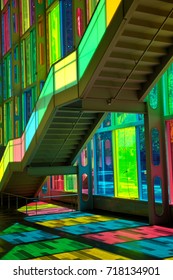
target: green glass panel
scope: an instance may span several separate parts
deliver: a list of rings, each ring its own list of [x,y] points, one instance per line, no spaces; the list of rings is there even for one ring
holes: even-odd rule
[[[22,83],[22,87],[23,89],[26,85],[26,81],[25,68],[26,67],[25,62],[25,42],[24,40],[21,44],[21,69]]]
[[[138,140],[137,138],[138,150],[139,170],[140,191],[140,199],[143,200],[148,200],[148,195],[147,182],[147,178],[146,161],[146,153],[145,136],[145,129],[144,125],[142,125],[137,127],[137,134]]]
[[[30,52],[31,56],[31,81],[34,82],[36,81],[37,63],[36,65],[36,33],[35,29],[33,30],[32,31],[30,35],[31,41],[30,47],[31,46]]]
[[[98,4],[99,0],[86,0],[87,8],[87,22],[89,22],[89,21],[92,16],[97,4]]]
[[[36,114],[37,126],[39,125],[46,111],[50,101],[53,95],[54,90],[53,75],[53,67],[49,73],[49,74],[45,83],[42,91],[39,97],[36,107]]]
[[[167,93],[168,107],[168,113],[169,115],[173,114],[173,64],[171,64],[171,65],[167,71],[167,85],[165,85],[166,89],[167,89]]]
[[[65,191],[74,192],[78,191],[77,190],[77,176],[75,175],[65,175],[64,178],[64,187]]]
[[[137,114],[121,113],[117,113],[115,114],[116,126],[118,126],[125,125],[135,123],[137,120],[138,115]]]
[[[54,0],[47,0],[47,4],[48,6],[54,2]]]
[[[22,13],[22,35],[28,28],[29,30],[30,24],[30,17],[29,2],[31,1],[27,0],[23,1],[23,0],[21,1]]]
[[[89,25],[85,33],[79,46],[79,77],[81,78],[83,75],[86,69],[96,50],[105,32],[106,28],[105,4],[105,0],[101,0],[97,8]]]
[[[117,197],[126,198],[137,199],[138,197],[138,182],[137,171],[136,140],[136,132],[135,127],[128,127],[130,128],[119,129],[115,132],[116,138],[114,149],[116,152],[115,160],[114,162],[116,167],[115,178],[115,187],[117,184],[116,195]]]
[[[12,106],[11,102],[9,102],[5,104],[5,142],[7,145],[8,141],[12,138],[12,126],[13,128],[12,123]]]
[[[149,96],[149,102],[150,106],[152,109],[156,109],[158,106],[158,86],[156,86],[158,85],[154,86],[152,90],[150,91]]]
[[[59,4],[57,4],[55,8],[50,12],[48,16],[49,30],[49,55],[50,65],[51,65],[55,62],[61,58],[61,54],[60,39],[60,11]]]
[[[30,37],[29,35],[26,39],[26,81],[27,85],[30,85],[31,83],[31,62],[32,64],[31,57],[31,51],[30,53],[31,47]]]

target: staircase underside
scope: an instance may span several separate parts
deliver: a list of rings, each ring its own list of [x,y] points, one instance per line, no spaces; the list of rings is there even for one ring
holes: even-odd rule
[[[172,61],[173,53],[173,4],[172,0],[139,0],[132,3],[126,14],[125,11],[129,1],[124,1],[120,6],[105,34],[101,43],[87,70],[90,78],[88,84],[83,80],[81,83],[81,95],[84,100],[85,109],[104,111],[105,105],[108,111],[114,111],[119,110],[119,103],[123,111],[123,103],[125,108],[131,104],[133,108],[136,103],[140,110],[144,110],[140,107],[139,102],[143,102],[147,95]]]
[[[53,111],[48,116],[46,121],[42,123],[37,134],[34,139],[37,144],[32,144],[23,162],[19,171],[7,171],[1,183],[1,190],[25,195],[26,196],[34,196],[46,176],[52,174],[51,171],[59,167],[63,166],[70,169],[75,162],[82,149],[91,138],[98,127],[103,120],[105,113],[111,111],[118,112],[145,113],[147,112],[144,99],[172,61],[173,53],[173,4],[172,0],[124,0],[120,5],[116,13],[106,31],[83,76],[76,86],[77,96],[74,100],[68,99],[66,94],[65,103],[60,106],[56,106]],[[47,168],[47,174],[40,176],[40,171],[37,176],[33,176],[28,174],[28,168]],[[64,92],[58,94],[62,101]]]

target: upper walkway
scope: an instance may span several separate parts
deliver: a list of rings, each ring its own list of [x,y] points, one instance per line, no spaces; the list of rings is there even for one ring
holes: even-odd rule
[[[44,86],[23,134],[20,138],[9,141],[1,160],[0,167],[0,191],[34,197],[47,175],[77,173],[77,167],[73,166],[82,149],[92,137],[102,121],[106,112],[119,112],[146,113],[145,98],[149,92],[167,68],[171,62],[173,54],[173,5],[172,0],[134,0],[110,1],[100,0],[95,12],[77,49],[72,53],[56,63],[51,67]]]

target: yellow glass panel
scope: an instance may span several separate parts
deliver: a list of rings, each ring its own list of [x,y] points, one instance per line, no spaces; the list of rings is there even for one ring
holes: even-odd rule
[[[55,91],[56,93],[61,91],[62,90],[67,88],[72,85],[76,83],[77,79],[77,73],[76,56],[76,52],[73,53],[61,61],[56,64],[54,69],[55,73]]]
[[[4,174],[4,166],[3,161],[2,159],[0,166],[0,179],[1,181]]]
[[[55,72],[59,70],[66,65],[67,65],[76,60],[76,51],[72,53],[65,58],[58,62],[55,66]]]
[[[107,22],[107,26],[108,26],[116,11],[121,1],[122,0],[115,0],[117,1],[110,0],[106,0],[106,10]]]
[[[8,143],[9,147],[9,161],[12,162],[14,161],[14,155],[13,157],[14,151],[14,147],[13,140],[9,141],[9,145]]]
[[[9,148],[7,147],[4,153],[3,159],[3,163],[4,171],[4,173],[8,165],[9,161]]]

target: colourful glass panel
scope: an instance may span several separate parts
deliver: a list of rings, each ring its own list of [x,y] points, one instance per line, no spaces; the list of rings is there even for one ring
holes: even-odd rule
[[[2,51],[4,55],[10,48],[11,46],[11,31],[10,27],[11,19],[11,14],[10,7],[9,5],[5,12],[3,12],[2,17]]]
[[[76,192],[77,190],[77,176],[75,175],[65,175],[64,178],[64,187],[65,191]]]
[[[4,117],[5,125],[4,129],[5,131],[5,135],[4,140],[6,144],[7,144],[10,139],[12,139],[13,128],[12,115],[13,117],[12,112],[12,104],[11,102],[7,102],[4,106]]]
[[[137,136],[138,154],[138,173],[140,185],[140,199],[143,200],[148,200],[148,195],[147,182],[147,178],[146,161],[146,154],[145,137],[145,133],[144,126],[142,125],[137,127]]]
[[[88,175],[86,174],[82,174],[82,194],[83,194],[82,198],[84,201],[88,200]]]
[[[110,131],[106,131],[108,132],[98,133],[96,134],[94,139],[95,153],[95,160],[94,167],[95,165],[94,172],[94,178],[95,194],[99,195],[112,196],[114,195],[114,187],[113,172],[113,168],[112,147],[112,132]]]
[[[13,140],[14,150],[14,162],[20,162],[22,159],[22,151],[21,138],[17,138],[19,139],[15,139]]]
[[[120,4],[122,0],[118,0],[114,1],[110,0],[106,0],[106,12],[107,22],[107,26],[108,26],[112,19]]]
[[[36,31],[37,30],[33,29],[30,34],[30,53],[31,63],[30,61],[31,65],[31,81],[33,84],[36,80],[37,70],[36,53]]]
[[[64,191],[64,176],[62,175],[58,175],[56,176],[52,176],[51,179],[51,186],[52,190],[55,190]]]
[[[155,177],[154,178],[154,197],[155,203],[160,202],[162,202],[162,185],[161,178],[157,176]],[[157,210],[158,215],[159,214],[159,210]],[[158,208],[156,207],[155,207],[156,209]]]
[[[36,81],[36,73],[37,69],[36,60],[36,33],[34,28],[29,35],[25,40],[25,44],[23,44],[23,51],[25,55],[26,61],[26,84],[27,86]]]
[[[19,83],[19,67],[18,63],[19,59],[19,49],[17,45],[14,49],[14,83],[17,84]]]
[[[31,83],[31,63],[32,63],[31,59],[31,55],[30,51],[31,49],[31,45],[30,36],[28,36],[25,41],[26,43],[26,57],[25,55],[26,59],[26,81],[27,85],[30,85]]]
[[[25,150],[27,150],[36,132],[37,127],[36,126],[37,123],[36,118],[36,114],[34,110],[27,124],[25,131]]]
[[[9,141],[5,150],[3,158],[3,163],[4,171],[5,171],[9,163],[9,162],[13,162],[13,140],[12,140],[10,141]]]
[[[87,14],[87,24],[89,22],[97,5],[99,1],[100,0],[86,0],[86,4]]]
[[[156,85],[156,87],[155,85],[151,91],[150,90],[149,97],[149,102],[150,106],[152,109],[156,109],[158,106],[158,85]]]
[[[36,105],[36,112],[37,118],[36,116],[37,128],[40,123],[46,111],[50,101],[53,95],[54,91],[53,74],[53,67],[50,71],[43,88],[38,100],[37,104]]]
[[[109,113],[108,114],[104,121],[103,122],[103,128],[106,127],[111,127],[112,123],[112,115],[113,114]]]
[[[18,27],[19,29],[18,24],[18,18],[16,13],[13,13],[12,18],[12,20],[13,32],[16,33],[18,32]]]
[[[21,43],[21,72],[22,84],[22,88],[25,88],[26,86],[26,70],[25,55],[25,41],[24,39]]]
[[[3,74],[4,72],[3,78],[3,82],[4,86],[3,90],[4,94],[4,99],[7,99],[11,97],[12,95],[12,62],[11,53],[4,59],[3,70]]]
[[[57,63],[56,63],[54,67],[55,83],[55,93],[58,93],[76,84],[77,84],[77,67],[76,56],[76,52],[74,52],[68,56]]]
[[[48,14],[49,33],[49,57],[50,65],[51,65],[55,62],[61,58],[61,41],[60,26],[60,7],[59,2],[54,9]]]
[[[165,83],[165,81],[164,79],[163,86],[163,90],[167,92],[165,92],[165,97],[167,105],[166,108],[167,106],[167,114],[169,115],[173,114],[173,64],[171,64],[171,65],[168,69],[166,74],[165,75],[167,79]]]
[[[84,148],[82,152],[81,153],[81,163],[83,167],[87,166],[88,162],[88,153],[87,148]]]
[[[54,1],[55,0],[47,0],[46,3],[47,1],[47,6],[51,5]]]
[[[30,11],[30,25],[32,26],[35,22],[35,0],[31,0],[29,1],[30,7],[29,6]]]
[[[167,146],[168,162],[168,172],[169,188],[169,200],[172,205],[173,201],[173,121],[172,119],[168,121],[167,121],[166,125],[167,131],[166,129],[167,135]]]
[[[116,194],[117,197],[133,199],[137,199],[138,197],[138,183],[137,166],[136,135],[136,131],[135,127],[128,127],[130,128],[119,129],[115,131],[114,132],[115,140],[114,147],[115,153],[114,164],[116,168],[116,173],[114,173],[115,178]]]
[[[61,20],[61,28],[62,34],[61,39],[61,43],[62,57],[66,56],[68,54],[73,51],[74,47],[73,22],[73,17],[72,19],[73,13],[72,4],[72,0],[63,0],[65,1],[60,1]]]
[[[158,166],[160,163],[160,146],[159,133],[158,129],[154,128],[153,128],[151,132],[152,144],[152,161],[155,166]]]
[[[21,22],[21,34],[25,33],[29,28],[30,26],[30,0],[24,0],[26,1],[20,0],[20,6]]]
[[[116,126],[125,126],[129,124],[131,124],[131,125],[137,122],[137,118],[138,116],[137,114],[125,113],[115,113],[115,120]]]
[[[96,50],[105,32],[106,28],[105,7],[105,2],[104,0],[100,0],[100,2],[96,10],[88,27],[81,41],[78,50],[79,48],[79,77],[80,79],[83,75]]]
[[[5,5],[6,4],[8,0],[1,0],[1,11]]]

